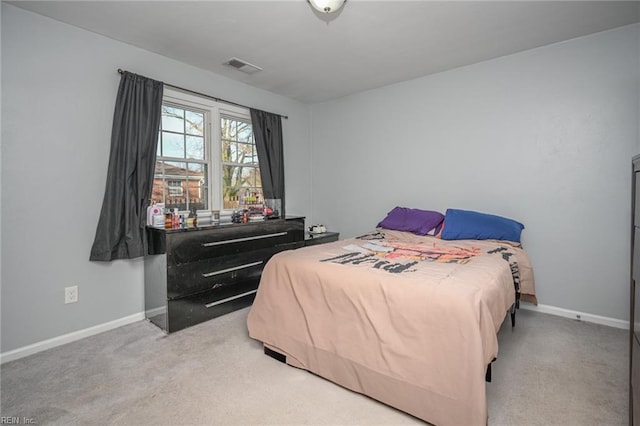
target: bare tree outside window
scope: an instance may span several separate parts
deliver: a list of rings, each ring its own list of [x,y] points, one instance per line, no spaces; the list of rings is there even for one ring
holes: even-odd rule
[[[228,117],[222,117],[221,122],[223,198],[223,209],[235,209],[259,204],[263,202],[262,186],[260,177],[259,166],[252,126],[249,121]]]

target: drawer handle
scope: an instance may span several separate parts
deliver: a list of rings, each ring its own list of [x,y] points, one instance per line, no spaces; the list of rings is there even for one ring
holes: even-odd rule
[[[238,266],[220,270],[212,272],[207,273],[203,273],[202,276],[205,278],[234,271],[248,268],[262,264],[263,264],[263,261],[256,261],[258,262],[254,262]]]
[[[248,295],[253,294],[257,292],[257,290],[252,290],[247,292],[230,297],[214,302],[205,305],[206,308],[210,308],[214,306],[228,302]]]
[[[255,240],[260,239],[269,238],[287,235],[289,232],[278,232],[280,233],[275,233],[255,236],[240,238],[233,239],[214,242],[204,243],[201,245],[204,247],[209,247],[228,244],[239,242]]]

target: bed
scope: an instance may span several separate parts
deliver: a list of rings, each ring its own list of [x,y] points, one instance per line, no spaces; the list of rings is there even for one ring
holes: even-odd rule
[[[485,381],[488,366],[499,356],[497,334],[503,322],[516,305],[518,293],[531,302],[536,302],[532,267],[526,252],[516,243],[500,240],[444,239],[410,232],[380,228],[355,238],[283,252],[273,256],[264,269],[256,297],[247,319],[249,335],[263,343],[265,352],[293,366],[304,369],[431,423],[439,425],[487,425]]]

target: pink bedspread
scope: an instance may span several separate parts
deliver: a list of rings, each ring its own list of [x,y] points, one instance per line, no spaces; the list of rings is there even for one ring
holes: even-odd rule
[[[287,356],[287,363],[307,370],[437,425],[487,425],[485,385],[486,366],[498,355],[497,332],[515,299],[513,272],[519,276],[521,291],[535,297],[532,269],[528,256],[522,249],[504,242],[467,240],[447,241],[400,232],[386,231],[381,234],[372,233],[364,239],[351,239],[282,252],[274,256],[265,267],[257,295],[248,317],[249,336]]]

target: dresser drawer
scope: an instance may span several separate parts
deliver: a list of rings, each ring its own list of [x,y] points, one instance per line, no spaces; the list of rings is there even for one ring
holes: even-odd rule
[[[242,253],[234,255],[222,256],[197,262],[188,263],[167,267],[167,297],[171,299],[202,291],[231,285],[236,282],[251,279],[258,279],[266,262],[276,253],[281,251],[300,247],[301,243],[297,242]]]
[[[221,256],[226,256],[299,241],[303,232],[303,226],[298,222],[265,222],[258,225],[243,225],[209,230],[196,233],[182,233],[172,234],[168,241],[167,253],[169,265],[176,265]]]
[[[238,282],[233,288],[222,288],[210,290],[194,294],[184,297],[168,301],[168,311],[166,328],[168,332],[173,332],[204,321],[220,316],[245,307],[251,305],[255,297],[255,293],[259,283],[259,279]]]

